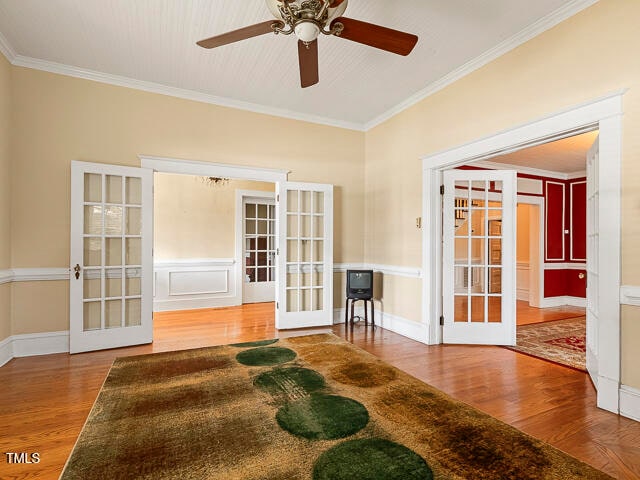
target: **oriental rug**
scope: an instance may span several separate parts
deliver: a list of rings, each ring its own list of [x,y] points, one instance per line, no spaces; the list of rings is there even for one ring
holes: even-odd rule
[[[516,346],[508,348],[533,356],[577,369],[586,372],[586,321],[585,316],[574,318],[520,326],[517,327],[516,339]]]
[[[62,474],[62,479],[163,479],[340,480],[519,479],[611,479],[607,475],[522,432],[491,417],[398,370],[330,333],[275,340],[122,358],[115,360]]]

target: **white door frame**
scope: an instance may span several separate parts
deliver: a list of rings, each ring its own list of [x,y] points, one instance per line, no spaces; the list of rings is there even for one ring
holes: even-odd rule
[[[598,255],[601,274],[599,285],[601,321],[598,331],[599,360],[597,404],[601,408],[617,413],[619,409],[620,365],[620,328],[621,216],[620,212],[622,119],[624,90],[610,95],[490,136],[441,152],[423,157],[423,292],[423,322],[427,328],[427,344],[437,344],[442,342],[442,331],[439,320],[442,310],[442,235],[441,214],[442,208],[440,192],[441,170],[511,152],[597,129],[600,133],[600,161],[606,168],[600,168],[598,181],[600,186],[599,227],[601,239]]]
[[[236,195],[235,230],[235,261],[236,291],[240,300],[240,304],[244,304],[244,262],[245,260],[243,256],[244,248],[244,215],[243,202],[245,198],[253,198],[271,200],[275,200],[276,196],[275,192],[252,190],[236,190]],[[276,229],[276,240],[278,234]],[[277,283],[275,287],[277,290]]]
[[[139,155],[142,168],[148,168],[156,172],[227,178],[276,183],[276,192],[285,188],[290,171],[281,169],[273,169],[196,161],[173,158]],[[242,269],[240,263],[236,261],[236,277],[240,282]],[[279,279],[280,275],[276,275],[276,292],[278,292]],[[274,305],[277,325],[278,312]],[[236,259],[239,256],[237,252],[238,243],[236,240]],[[276,231],[278,231],[278,221],[277,217],[276,222]],[[236,290],[241,297],[241,290]]]

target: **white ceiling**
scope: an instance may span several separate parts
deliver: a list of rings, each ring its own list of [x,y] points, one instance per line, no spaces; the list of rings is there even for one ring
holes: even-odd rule
[[[405,106],[547,29],[597,0],[350,0],[345,16],[417,34],[420,39],[410,57],[402,57],[338,38],[322,36],[319,40],[320,60],[320,84],[301,90],[299,82],[296,40],[293,36],[267,35],[211,50],[196,47],[195,41],[272,18],[263,0],[0,0],[0,49],[14,64],[74,75],[233,106],[352,128],[366,129]]]
[[[595,141],[599,131],[592,131],[552,142],[524,149],[511,153],[491,158],[491,163],[495,164],[500,163],[520,167],[529,168],[562,174],[569,174],[584,173],[586,168],[586,157],[588,151]]]

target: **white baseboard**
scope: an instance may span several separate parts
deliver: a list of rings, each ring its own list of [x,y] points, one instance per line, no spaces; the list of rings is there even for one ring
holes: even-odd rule
[[[620,386],[618,382],[601,375],[598,375],[597,382],[597,406],[605,410],[618,414],[619,412],[619,393]]]
[[[517,300],[524,301],[529,301],[529,290],[527,289],[517,289],[516,292],[516,296]]]
[[[620,415],[640,422],[640,390],[624,385],[620,386]]]
[[[13,353],[12,336],[0,341],[0,367],[10,361],[13,357]]]
[[[13,351],[13,357],[21,357],[69,352],[69,331],[59,331],[57,332],[50,332],[31,334],[12,335]]]
[[[427,344],[428,329],[426,325],[397,316],[374,309],[375,321],[376,325],[393,332],[419,342]],[[345,319],[345,308],[334,309],[334,324],[344,323]],[[364,309],[362,305],[355,305],[354,314],[364,318]]]
[[[586,298],[569,296],[559,296],[557,297],[545,297],[540,304],[540,308],[546,308],[562,306],[568,305],[578,307],[586,307]]]
[[[47,332],[31,334],[21,334],[11,336],[0,342],[0,367],[8,362],[13,358],[52,354],[69,352],[69,331],[59,331],[57,332]]]

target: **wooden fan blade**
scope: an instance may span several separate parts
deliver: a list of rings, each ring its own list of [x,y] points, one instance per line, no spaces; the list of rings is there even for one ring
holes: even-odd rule
[[[206,39],[197,42],[197,45],[209,49],[232,43],[265,34],[273,32],[273,27],[277,26],[281,28],[284,27],[283,22],[275,20],[271,20],[253,25],[229,32]]]
[[[344,17],[338,17],[332,22],[332,26],[339,22],[345,27],[339,37],[404,56],[408,55],[412,51],[418,40],[417,36],[385,27],[365,22]]]
[[[299,40],[298,45],[299,62],[301,85],[304,88],[317,84],[319,81],[318,54],[318,44],[317,39],[307,45],[303,42]]]

